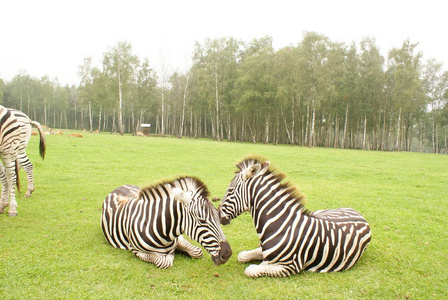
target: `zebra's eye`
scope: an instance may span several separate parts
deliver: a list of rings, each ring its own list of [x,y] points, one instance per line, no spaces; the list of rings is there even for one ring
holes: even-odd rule
[[[229,187],[227,191],[227,193],[233,193],[234,192],[234,188],[233,187]]]

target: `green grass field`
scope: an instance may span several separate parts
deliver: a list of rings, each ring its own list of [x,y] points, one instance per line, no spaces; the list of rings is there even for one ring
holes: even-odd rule
[[[153,137],[141,137],[86,133],[83,138],[71,138],[66,136],[47,136],[47,155],[44,162],[38,157],[38,137],[32,137],[27,153],[34,164],[36,190],[31,198],[23,198],[26,187],[26,174],[21,170],[22,190],[18,197],[18,216],[10,219],[6,214],[0,215],[0,299],[161,299],[180,298],[203,299],[301,299],[305,298],[328,299],[403,299],[446,299],[448,295],[448,223],[448,156],[431,154],[379,152],[220,142],[200,140]],[[239,264],[236,259],[239,252],[257,247],[257,237],[249,214],[244,214],[223,229],[234,253],[226,265],[214,266],[207,252],[202,259],[196,260],[182,254],[177,254],[172,269],[161,270],[136,258],[131,252],[113,248],[105,241],[100,226],[101,207],[105,196],[115,188],[123,184],[146,185],[164,178],[169,179],[181,174],[198,176],[207,184],[213,197],[222,197],[236,169],[234,165],[241,158],[251,153],[265,156],[287,176],[307,197],[307,208],[311,210],[328,208],[351,207],[361,212],[370,223],[373,235],[371,244],[354,268],[340,273],[317,274],[304,272],[288,278],[268,278],[250,279],[244,276],[245,264]]]

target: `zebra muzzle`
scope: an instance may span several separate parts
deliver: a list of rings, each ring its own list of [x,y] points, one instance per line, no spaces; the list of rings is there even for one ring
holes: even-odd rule
[[[220,243],[220,250],[217,256],[212,256],[212,260],[215,264],[216,265],[220,265],[226,263],[231,256],[232,255],[232,251],[228,242],[226,241]]]
[[[218,208],[220,222],[222,225],[226,225],[230,224],[231,218],[230,216],[226,215],[223,211],[222,203],[221,203]]]
[[[222,225],[226,225],[230,224],[231,219],[230,216],[221,215],[220,218],[220,222]]]

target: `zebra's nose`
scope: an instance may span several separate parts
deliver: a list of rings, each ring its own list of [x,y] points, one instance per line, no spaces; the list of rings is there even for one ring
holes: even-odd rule
[[[218,265],[226,263],[231,256],[232,255],[232,251],[228,242],[227,241],[223,241],[225,242],[220,243],[220,250],[217,256],[212,256],[212,259],[216,265]]]
[[[222,225],[226,225],[230,224],[231,218],[228,216],[221,216],[220,218],[220,222]]]

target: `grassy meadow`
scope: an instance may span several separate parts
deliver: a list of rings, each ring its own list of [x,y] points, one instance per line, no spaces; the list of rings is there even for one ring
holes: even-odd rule
[[[61,136],[47,136],[47,155],[43,162],[38,155],[38,137],[33,136],[27,152],[34,165],[36,191],[31,198],[23,198],[26,187],[26,174],[21,170],[21,191],[18,196],[18,217],[10,218],[6,214],[0,215],[0,299],[205,299],[310,299],[446,299],[448,295],[448,155],[442,155],[399,152],[382,152],[296,147],[285,145],[269,145],[155,137],[118,136],[107,133],[95,134],[85,133],[83,138],[69,138],[66,133]],[[138,259],[129,251],[115,249],[105,241],[100,226],[101,207],[105,196],[115,188],[123,184],[146,185],[165,178],[171,179],[180,174],[198,176],[206,183],[213,197],[221,198],[234,174],[236,161],[250,153],[264,155],[288,177],[307,197],[307,208],[311,210],[328,208],[351,207],[361,212],[370,223],[372,231],[372,241],[360,261],[350,270],[339,273],[318,274],[306,272],[287,278],[265,278],[251,279],[244,276],[246,265],[237,263],[237,254],[241,251],[256,248],[258,243],[250,215],[244,214],[223,228],[234,254],[225,265],[215,266],[205,251],[203,259],[195,260],[183,254],[176,254],[173,268],[161,270]]]

